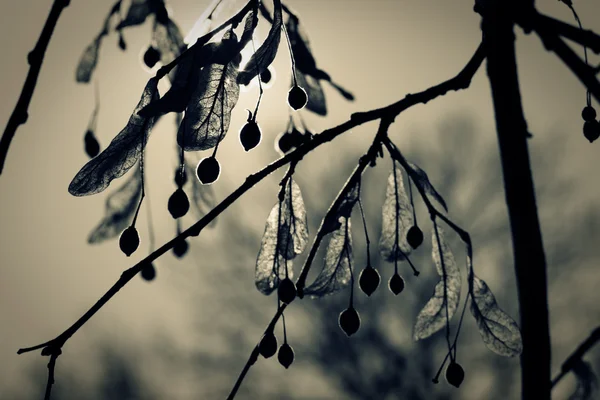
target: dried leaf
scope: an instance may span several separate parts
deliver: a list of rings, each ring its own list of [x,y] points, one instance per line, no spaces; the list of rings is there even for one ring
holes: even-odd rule
[[[304,251],[308,242],[308,232],[306,211],[299,186],[291,179],[285,186],[284,199],[273,207],[268,217],[257,260],[255,282],[258,289],[264,294],[268,295],[278,286],[279,280],[286,277],[286,270],[291,279],[293,272],[287,265],[287,260],[291,260]]]
[[[272,24],[267,37],[264,42],[256,51],[252,56],[245,67],[244,71],[240,72],[237,78],[239,84],[243,85],[247,85],[251,82],[253,78],[265,71],[275,58],[277,53],[280,41],[282,24],[282,9],[280,0],[274,0],[274,15]]]
[[[140,25],[145,22],[147,17],[154,13],[154,6],[151,0],[132,0],[130,7],[124,19],[117,25],[116,29],[119,30],[126,27]]]
[[[519,355],[522,351],[523,346],[519,328],[514,320],[499,308],[494,296],[485,281],[471,273],[472,297],[470,308],[472,314],[476,320],[483,340],[487,347],[494,352],[502,356],[511,357]]]
[[[339,220],[340,225],[338,229],[333,232],[326,251],[325,264],[315,281],[309,286],[304,289],[304,294],[319,297],[334,293],[345,288],[351,283],[352,273],[352,243],[350,218],[340,217]]]
[[[177,25],[169,18],[165,24],[157,22],[153,35],[156,47],[159,51],[161,56],[160,61],[163,65],[169,64],[171,62],[177,57],[186,46],[183,40],[183,37]]]
[[[388,181],[385,200],[382,209],[382,231],[379,243],[380,252],[383,258],[389,262],[404,260],[412,250],[406,239],[408,231],[414,224],[413,208],[405,189],[402,169],[394,163],[395,167],[388,177]]]
[[[187,151],[207,150],[217,145],[219,141],[223,139],[229,128],[231,112],[238,100],[240,88],[236,80],[238,73],[238,64],[236,58],[224,65],[215,63],[205,67],[200,74],[196,88],[192,94],[183,120],[180,125],[177,138],[178,144]]]
[[[158,99],[157,80],[153,78],[148,81],[140,100],[133,112],[126,127],[113,139],[108,147],[96,157],[88,162],[75,176],[69,186],[69,192],[75,196],[82,196],[96,194],[106,189],[112,180],[123,176],[138,160],[143,150],[143,146],[147,141],[155,118],[143,118],[136,113],[152,101]]]
[[[88,243],[93,244],[100,243],[106,240],[114,238],[120,235],[124,229],[131,224],[141,196],[142,178],[140,170],[136,169],[125,182],[122,186],[108,196],[105,207],[105,216],[96,228],[90,234],[88,238]]]
[[[311,50],[307,34],[300,25],[300,21],[296,18],[290,17],[286,23],[286,27],[292,50],[295,60],[296,69],[307,74],[313,74],[317,71],[316,62]]]
[[[308,226],[306,210],[300,188],[292,178],[286,185],[284,198],[281,209],[281,221],[279,231],[279,251],[282,256],[289,260],[293,259],[297,255],[303,252],[308,243]]]
[[[432,198],[429,200],[434,200],[440,204],[447,212],[448,210],[446,203],[442,196],[440,195],[430,182],[428,177],[425,171],[415,164],[407,160],[406,161],[409,167],[413,172],[416,177],[416,181],[415,184],[423,188],[427,196]]]
[[[89,83],[91,79],[91,75],[96,67],[98,60],[99,50],[102,39],[102,35],[98,35],[88,46],[85,50],[81,57],[78,65],[76,71],[76,81],[80,83]]]
[[[324,93],[320,81],[309,75],[306,75],[298,70],[296,74],[298,86],[302,87],[306,92],[308,97],[308,101],[306,105],[306,109],[322,116],[327,115],[327,108]]]
[[[572,370],[577,379],[577,385],[575,391],[569,398],[569,400],[596,400],[600,399],[600,392],[598,383],[598,379],[590,363],[579,359],[575,365],[574,365]]]
[[[451,250],[444,237],[443,230],[435,224],[432,236],[432,256],[438,273],[442,279],[436,286],[432,297],[420,312],[417,317],[413,332],[413,336],[415,340],[425,339],[444,327],[454,315],[458,307],[462,282],[460,272]]]

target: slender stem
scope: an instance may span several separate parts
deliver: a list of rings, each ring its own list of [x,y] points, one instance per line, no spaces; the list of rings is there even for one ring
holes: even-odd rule
[[[282,23],[282,29],[286,38],[287,43],[290,57],[291,61],[292,74],[293,80],[293,87],[298,86],[297,84],[296,65],[291,43],[287,29],[286,25]]]
[[[71,0],[54,0],[53,4],[36,45],[27,57],[30,68],[28,73],[18,101],[10,117],[1,139],[0,140],[0,174],[2,173],[9,148],[19,126],[26,123],[28,116],[28,109],[34,92],[44,59],[45,53],[61,13],[69,4]]]
[[[48,377],[45,392],[44,400],[51,400],[51,393],[53,385],[55,381],[54,376],[55,372],[56,360],[60,354],[60,350],[56,353],[51,353],[50,358],[48,365]]]
[[[370,238],[369,240],[367,225],[363,207],[362,202],[360,196],[360,188],[359,191],[359,197],[358,202],[364,229],[365,235],[366,244],[367,262],[367,267],[371,267],[370,245]]]
[[[567,373],[571,371],[578,361],[582,359],[585,354],[600,340],[600,326],[595,328],[588,338],[575,349],[572,354],[568,357],[562,365],[560,373],[552,380],[551,385],[552,389]]]
[[[439,230],[435,214],[431,214],[431,218],[433,225],[436,238],[437,249],[440,261],[440,265],[442,272],[442,280],[444,285],[443,289],[444,303],[446,320],[446,324],[445,335],[447,343],[449,354],[450,352],[451,361],[455,361],[452,354],[452,346],[450,340],[450,322],[448,304],[448,300],[447,275],[443,252],[442,251],[442,244],[440,238]]]
[[[511,226],[515,269],[517,284],[523,343],[523,351],[521,355],[522,387],[522,398],[549,400],[550,396],[551,349],[550,342],[547,291],[546,264],[527,143],[527,126],[523,113],[518,77],[514,42],[515,40],[509,6],[498,6],[496,12],[486,13],[483,17],[482,28],[484,35],[484,43],[488,57],[487,70],[492,93],[504,180],[506,202]]]
[[[397,115],[416,104],[424,104],[452,90],[457,91],[468,87],[475,73],[482,63],[485,55],[481,44],[465,67],[453,78],[415,94],[409,94],[403,99],[388,106],[366,112],[352,114],[348,121],[317,134],[293,151],[273,162],[257,172],[248,176],[243,184],[236,189],[202,218],[189,228],[161,246],[135,265],[124,271],[116,282],[79,319],[63,332],[53,339],[31,347],[18,349],[17,354],[42,349],[42,353],[60,350],[69,339],[77,332],[109,301],[147,265],[151,263],[173,248],[177,241],[192,236],[196,236],[212,221],[245,193],[270,174],[288,163],[294,165],[310,152],[353,128],[371,121],[380,120],[380,128],[376,137],[376,143],[385,142],[387,129]],[[251,353],[228,398],[233,399],[249,369],[258,357],[258,345]],[[302,288],[316,252],[313,245],[311,262],[305,262],[297,282],[301,282],[301,287],[297,284],[299,297],[301,297]],[[346,185],[358,178],[369,163],[368,158],[364,157]],[[272,329],[286,307],[286,304],[281,304],[266,330]],[[320,243],[324,235],[321,228],[314,243]],[[378,147],[373,145],[369,151],[376,157]],[[181,56],[170,64],[172,69],[181,58]],[[255,0],[251,0],[244,9],[253,5]],[[241,11],[237,15],[241,18],[246,14]],[[162,73],[167,74],[171,69],[167,68]],[[334,204],[342,201],[338,198]]]

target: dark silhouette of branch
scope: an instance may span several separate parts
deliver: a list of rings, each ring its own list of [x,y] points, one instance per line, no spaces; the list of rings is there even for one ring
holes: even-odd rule
[[[600,339],[600,326],[595,329],[585,341],[579,345],[567,359],[563,362],[560,373],[552,380],[551,385],[552,389],[567,373],[569,373],[573,368],[583,357]]]
[[[404,99],[385,107],[370,111],[352,114],[351,120],[337,127],[354,122],[358,125],[371,121],[379,119],[380,125],[373,143],[366,154],[361,158],[357,166],[334,201],[323,219],[310,251],[296,282],[299,298],[303,297],[302,291],[305,285],[305,280],[312,265],[312,261],[324,236],[323,228],[328,220],[334,215],[337,208],[348,192],[358,180],[364,170],[377,152],[381,143],[388,144],[387,131],[392,122],[401,112],[414,105],[427,102],[445,94],[451,90],[458,90],[468,88],[475,73],[479,68],[485,57],[482,44],[480,45],[465,67],[453,78],[419,93],[406,95]],[[258,357],[258,344],[253,350],[234,385],[233,389],[227,399],[233,400],[245,376]],[[429,201],[425,193],[421,193],[430,211],[434,212],[452,227],[465,240],[470,244],[469,235],[446,217],[437,211]],[[278,309],[268,326],[265,332],[272,328],[283,312],[284,303]],[[328,130],[316,136],[315,140],[328,132]],[[297,151],[305,147],[301,146]]]
[[[291,162],[298,162],[308,153],[323,144],[331,141],[340,135],[349,130],[365,123],[384,118],[392,119],[405,109],[420,103],[425,103],[446,93],[450,90],[460,90],[468,87],[473,76],[483,61],[484,55],[481,44],[466,67],[455,77],[443,83],[413,95],[409,94],[404,99],[383,108],[366,112],[352,114],[350,120],[314,136],[312,140],[302,145],[292,152],[268,165],[259,171],[248,176],[243,184],[235,190],[201,219],[177,236],[166,243],[132,267],[123,272],[117,282],[79,319],[70,327],[54,339],[31,347],[19,349],[17,353],[20,354],[40,349],[62,348],[68,339],[74,334],[135,276],[146,265],[151,263],[173,248],[177,241],[196,235],[214,219],[246,192],[274,171]]]
[[[504,179],[505,193],[512,234],[514,265],[516,275],[523,345],[523,351],[521,355],[522,385],[522,399],[550,399],[550,343],[548,313],[546,264],[527,143],[528,131],[523,112],[516,64],[513,7],[519,7],[514,0],[508,4],[498,4],[490,10],[483,12],[482,29],[487,58],[487,70],[492,92],[500,153]]]
[[[551,31],[558,35],[571,40],[583,46],[586,46],[597,54],[600,54],[600,36],[589,30],[585,30],[578,27],[539,13],[536,13],[534,18],[535,24],[542,27],[547,30]]]
[[[39,38],[33,50],[28,54],[27,58],[30,68],[20,95],[16,105],[9,119],[1,139],[0,140],[0,174],[2,173],[10,145],[18,127],[26,122],[28,118],[28,108],[32,98],[37,82],[46,51],[56,25],[62,12],[69,4],[71,0],[54,0],[53,4]]]
[[[533,26],[537,33],[540,37],[546,49],[555,52],[560,59],[564,62],[594,96],[600,102],[600,83],[596,77],[596,72],[594,68],[589,66],[564,42],[556,31],[548,27],[548,25],[540,22],[540,18],[533,18]]]
[[[50,354],[50,358],[48,366],[48,377],[45,392],[44,400],[50,400],[51,396],[52,387],[55,381],[54,376],[56,361],[61,352],[60,348],[57,351]]]

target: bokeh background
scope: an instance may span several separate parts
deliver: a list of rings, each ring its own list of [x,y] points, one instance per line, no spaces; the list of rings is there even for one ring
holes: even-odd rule
[[[113,1],[73,1],[62,15],[48,49],[26,125],[19,128],[0,181],[0,399],[42,399],[47,359],[33,353],[18,356],[15,350],[53,338],[71,324],[112,285],[122,272],[148,253],[146,212],[142,212],[138,225],[142,238],[140,249],[130,258],[123,256],[115,239],[94,247],[86,243],[87,235],[103,216],[106,193],[79,199],[67,193],[68,184],[86,160],[82,139],[94,104],[93,85],[75,84],[75,68],[82,52],[99,30]],[[262,296],[253,286],[254,265],[266,218],[275,201],[282,169],[258,185],[220,216],[215,227],[192,239],[190,253],[181,261],[169,253],[157,260],[157,279],[150,284],[137,277],[67,343],[57,365],[54,399],[224,399],[275,309],[275,298]],[[396,298],[382,285],[370,299],[359,291],[355,299],[364,325],[350,340],[337,328],[337,316],[347,305],[348,291],[324,299],[295,302],[287,313],[288,337],[296,352],[296,362],[287,371],[274,359],[259,361],[248,374],[239,393],[239,399],[517,399],[520,388],[518,358],[503,359],[486,350],[468,313],[457,353],[467,375],[460,389],[430,382],[445,354],[443,332],[417,344],[410,339],[414,318],[433,290],[436,278],[430,254],[431,245],[426,241],[413,260],[423,273],[417,279],[401,264],[407,288]],[[583,86],[554,55],[545,51],[538,37],[517,32],[520,81],[528,126],[534,137],[529,140],[549,270],[553,372],[600,321],[597,292],[600,224],[597,144],[590,145],[583,136],[580,113],[586,99]],[[308,126],[316,133],[348,119],[351,113],[385,105],[456,75],[480,43],[479,16],[472,12],[473,1],[323,0],[290,0],[286,2],[301,16],[319,66],[356,95],[356,102],[348,103],[325,83],[329,114],[326,118],[304,113]],[[468,89],[408,110],[397,118],[390,135],[408,157],[425,169],[448,203],[454,221],[472,233],[477,273],[489,283],[503,309],[519,320],[510,239],[487,75],[482,67]],[[259,121],[265,138],[259,148],[245,154],[236,136],[257,96],[257,87],[243,93],[233,113],[231,130],[219,150],[223,173],[214,188],[218,201],[238,186],[248,175],[278,157],[271,143],[288,122],[286,95],[291,77],[284,40],[275,64],[276,80],[263,99]],[[149,43],[151,20],[142,26],[124,31],[129,50],[119,51],[115,32],[103,40],[97,72],[101,101],[97,133],[103,147],[123,128],[150,74],[141,67],[140,56]],[[0,1],[0,125],[7,122],[27,73],[26,55],[35,43],[53,1],[49,0]],[[296,178],[303,191],[313,235],[328,206],[376,132],[376,124],[366,124],[313,152],[299,165]],[[175,224],[165,207],[174,187],[172,177],[176,161],[173,117],[165,117],[155,126],[147,152],[147,179],[158,246],[175,236]],[[391,165],[388,157],[364,175],[363,198],[372,241],[378,241],[386,179]],[[186,34],[210,2],[198,0],[171,0],[174,18]],[[600,33],[599,6],[595,0],[574,1],[585,26]],[[572,23],[571,11],[555,0],[537,0],[539,10]],[[364,236],[357,214],[353,228],[357,271],[366,263]],[[553,391],[557,399],[567,398],[575,383],[569,376]],[[381,261],[374,250],[374,262],[386,283],[394,267]],[[424,207],[416,206],[428,239],[431,230]],[[238,0],[220,15],[223,20],[244,3]],[[465,253],[453,236],[455,256],[462,263]],[[600,350],[587,356],[600,371]],[[265,37],[269,25],[262,22],[257,35]],[[184,228],[195,221],[186,215]]]

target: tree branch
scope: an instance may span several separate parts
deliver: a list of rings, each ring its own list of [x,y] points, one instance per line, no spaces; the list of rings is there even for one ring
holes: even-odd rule
[[[600,101],[600,83],[596,77],[596,71],[585,63],[560,37],[558,33],[551,29],[546,24],[542,23],[543,20],[539,18],[533,18],[533,26],[536,32],[540,37],[546,49],[555,52],[560,59],[565,63],[595,97],[597,101]]]
[[[28,108],[34,92],[47,48],[58,20],[62,12],[69,4],[70,0],[54,0],[53,4],[39,38],[33,50],[28,54],[27,58],[30,68],[19,98],[15,107],[10,117],[1,139],[0,140],[0,174],[2,173],[10,145],[18,127],[26,122],[28,118]]]
[[[331,141],[338,136],[351,129],[368,122],[380,119],[389,126],[396,116],[409,107],[421,103],[425,104],[429,101],[445,94],[450,90],[460,90],[468,87],[473,76],[483,61],[484,57],[483,47],[480,45],[471,59],[458,75],[445,82],[414,95],[408,95],[403,99],[386,107],[366,112],[352,114],[350,120],[314,136],[313,139],[301,145],[294,151],[268,165],[259,171],[248,176],[243,184],[235,190],[201,219],[171,240],[166,243],[129,269],[125,270],[115,284],[81,317],[72,325],[55,338],[46,342],[30,347],[18,349],[17,354],[29,352],[42,348],[42,355],[51,355],[59,352],[67,341],[112,298],[147,265],[151,263],[170,250],[179,240],[198,235],[206,226],[245,193],[270,174],[290,162],[297,163],[308,153],[323,144]],[[251,354],[230,395],[232,399],[257,355],[257,347]],[[285,307],[281,306],[268,327],[274,326]],[[171,70],[166,70],[165,74]]]
[[[305,285],[305,280],[319,245],[325,235],[323,227],[327,220],[353,185],[359,178],[370,161],[372,153],[378,151],[378,143],[390,143],[386,140],[388,128],[396,117],[403,111],[419,103],[425,103],[445,94],[451,90],[457,91],[468,87],[474,75],[481,65],[485,56],[482,43],[467,64],[456,76],[440,84],[413,95],[409,94],[403,99],[386,107],[366,112],[353,114],[350,120],[340,126],[354,123],[358,125],[377,119],[381,120],[378,132],[367,154],[360,159],[359,163],[339,193],[323,219],[306,261],[296,282],[299,298],[303,297],[302,291]],[[258,344],[252,351],[248,360],[244,366],[227,400],[233,400],[245,376],[258,357]],[[466,242],[470,245],[470,237],[466,232],[440,213],[438,213],[460,236]],[[265,333],[271,329],[280,317],[286,305],[282,304],[266,329]],[[425,193],[420,193],[425,199],[428,209],[437,211],[426,197]],[[321,134],[315,136],[315,140],[329,132],[325,131]]]
[[[521,357],[522,375],[522,399],[550,400],[550,376],[551,354],[548,314],[546,264],[527,143],[527,127],[522,108],[515,53],[512,13],[512,5],[498,2],[497,7],[491,12],[484,13],[482,25],[483,35],[487,56],[487,68],[492,94],[496,119],[496,125],[504,179],[505,194],[512,234],[514,265],[517,283],[523,346]]]
[[[534,25],[543,27],[542,29],[571,40],[583,46],[586,46],[597,54],[600,54],[600,36],[589,30],[583,30],[578,27],[539,13],[535,13],[534,16]]]
[[[578,361],[582,359],[585,354],[600,340],[600,326],[597,327],[583,343],[578,346],[562,365],[560,373],[552,380],[551,387],[553,388],[565,375],[571,371]]]

